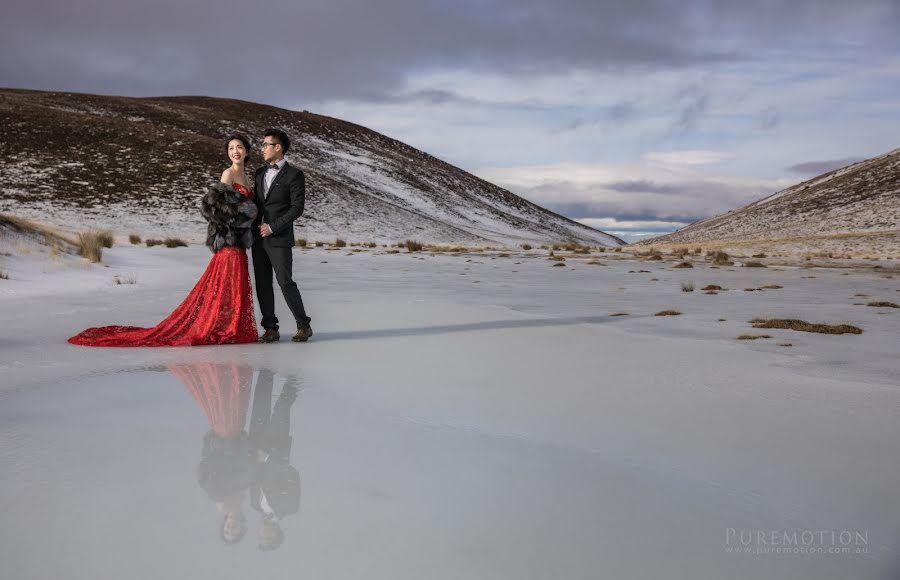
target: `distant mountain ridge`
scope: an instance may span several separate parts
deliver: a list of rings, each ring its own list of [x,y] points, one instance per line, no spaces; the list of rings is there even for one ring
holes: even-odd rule
[[[0,89],[0,168],[0,211],[74,228],[94,225],[113,228],[117,233],[166,233],[201,239],[205,231],[197,208],[199,197],[227,165],[223,138],[237,130],[259,141],[266,126],[285,128],[295,143],[287,158],[307,173],[307,209],[297,228],[297,235],[312,240],[338,237],[361,241],[394,241],[412,238],[424,242],[462,244],[507,244],[565,242],[610,246],[625,244],[618,238],[556,214],[421,151],[364,127],[329,117],[229,99],[205,97],[130,98],[68,93]],[[261,161],[257,153],[251,161],[250,169]]]
[[[673,233],[642,241],[635,245],[697,245],[760,249],[790,253],[827,252],[838,254],[883,256],[900,258],[900,148],[887,153],[829,172],[780,191],[739,209],[698,221]]]

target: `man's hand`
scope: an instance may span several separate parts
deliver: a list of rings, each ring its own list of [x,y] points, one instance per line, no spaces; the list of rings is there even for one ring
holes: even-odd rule
[[[267,237],[271,235],[272,235],[272,230],[271,228],[268,224],[264,223],[259,226],[260,234],[263,237]]]

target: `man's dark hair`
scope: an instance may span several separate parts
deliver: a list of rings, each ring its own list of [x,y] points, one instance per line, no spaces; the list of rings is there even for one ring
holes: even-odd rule
[[[282,145],[282,149],[285,154],[290,148],[290,139],[286,133],[280,129],[275,128],[267,129],[264,135],[266,137],[273,137]]]
[[[285,535],[282,529],[278,523],[270,520],[269,524],[276,532],[274,538],[264,543],[259,543],[258,546],[259,551],[266,552],[278,549],[283,543],[285,538]]]

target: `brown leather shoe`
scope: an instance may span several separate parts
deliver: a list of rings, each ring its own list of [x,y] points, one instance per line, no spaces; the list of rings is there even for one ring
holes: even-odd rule
[[[313,332],[311,327],[308,323],[300,326],[296,334],[292,338],[292,342],[306,342],[313,336]]]
[[[267,343],[278,342],[280,339],[280,335],[277,329],[266,329],[263,335],[259,336],[258,342],[263,343]]]

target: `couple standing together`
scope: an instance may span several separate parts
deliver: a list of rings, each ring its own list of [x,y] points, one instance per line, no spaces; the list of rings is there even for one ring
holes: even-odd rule
[[[297,324],[297,332],[291,340],[304,343],[314,335],[298,288],[292,277],[293,224],[303,213],[305,201],[305,177],[302,171],[287,162],[284,155],[290,148],[290,138],[281,129],[268,129],[261,146],[265,164],[256,171],[252,186],[247,179],[245,164],[250,148],[249,140],[244,135],[234,134],[226,140],[226,150],[231,166],[222,173],[221,182],[209,188],[201,202],[201,212],[208,222],[207,245],[214,255],[202,276],[184,301],[164,320],[154,327],[110,326],[90,328],[69,339],[69,343],[85,346],[177,346],[244,343],[255,342],[272,343],[280,340],[279,321],[275,314],[273,276],[277,282]],[[251,249],[257,296],[262,314],[263,335],[257,333],[246,249]]]

